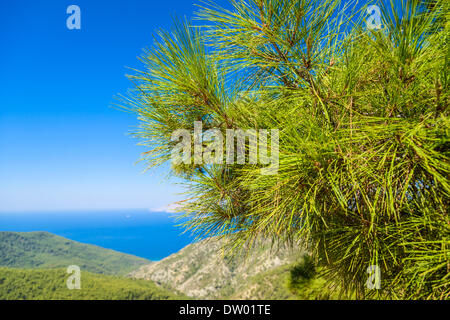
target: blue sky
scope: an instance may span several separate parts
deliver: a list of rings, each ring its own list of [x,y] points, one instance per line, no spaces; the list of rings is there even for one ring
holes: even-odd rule
[[[99,210],[124,209],[160,209],[182,197],[175,195],[183,190],[167,179],[167,167],[143,174],[144,164],[135,164],[144,149],[136,145],[138,141],[127,135],[138,124],[135,116],[112,108],[115,96],[125,92],[132,85],[125,76],[128,71],[127,67],[142,68],[137,58],[145,47],[151,47],[156,30],[170,28],[174,17],[192,17],[199,1],[185,0],[126,0],[121,1],[89,0],[45,0],[37,1],[12,0],[0,2],[0,200],[0,212]],[[74,4],[81,8],[81,30],[70,30],[66,27],[67,7]],[[216,0],[220,5],[229,6],[228,0]]]
[[[137,146],[137,140],[127,135],[138,122],[134,116],[111,108],[115,95],[125,92],[131,85],[125,76],[128,67],[142,67],[137,58],[141,53],[141,49],[152,44],[153,36],[158,29],[170,27],[173,17],[191,16],[196,9],[192,1],[184,0],[146,1],[142,0],[112,1],[95,0],[49,1],[14,1],[0,1],[0,99],[0,212],[126,209],[153,209],[163,207],[180,197],[175,194],[182,190],[166,179],[167,167],[143,174],[144,165],[135,163],[143,149]],[[73,3],[81,8],[81,30],[70,30],[66,28],[67,7]]]

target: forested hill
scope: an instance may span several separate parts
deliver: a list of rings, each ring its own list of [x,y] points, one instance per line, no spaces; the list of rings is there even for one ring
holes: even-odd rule
[[[76,265],[80,267],[82,271],[87,271],[95,273],[123,275],[144,265],[151,262],[146,259],[122,253],[92,245],[84,244],[74,241],[46,232],[0,232],[0,267],[17,268],[66,268],[70,265]]]
[[[30,270],[3,268],[0,267],[0,300],[112,300],[155,300],[182,299],[186,297],[177,295],[157,286],[152,282],[148,281],[123,278],[116,276],[95,274],[87,272],[82,272],[80,281],[81,289],[68,290],[66,283],[69,276],[65,269],[49,269]]]
[[[178,252],[158,262],[154,262],[95,246],[80,243],[45,232],[18,233],[14,232],[0,232],[0,299],[99,299],[109,300],[122,299],[182,299],[188,297],[198,299],[316,299],[330,298],[325,288],[325,281],[310,273],[309,266],[304,262],[305,254],[299,247],[292,248],[284,247],[275,250],[269,241],[260,241],[248,256],[230,255],[221,250],[224,242],[213,238],[189,245]],[[69,274],[65,271],[69,265],[78,265],[81,270],[81,290],[69,290],[66,284]],[[136,279],[122,277],[126,274]]]

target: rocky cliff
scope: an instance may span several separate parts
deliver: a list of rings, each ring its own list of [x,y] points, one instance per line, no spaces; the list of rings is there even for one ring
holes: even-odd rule
[[[135,278],[151,280],[165,288],[176,291],[197,299],[286,299],[295,298],[286,287],[287,277],[291,265],[301,257],[302,251],[297,247],[290,248],[286,247],[274,249],[268,241],[261,241],[245,256],[242,252],[231,254],[223,249],[224,241],[211,238],[189,245],[178,252],[160,261],[143,266],[129,275]]]

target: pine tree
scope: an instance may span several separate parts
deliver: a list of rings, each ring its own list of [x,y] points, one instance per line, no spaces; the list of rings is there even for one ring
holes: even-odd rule
[[[135,85],[126,99],[127,108],[137,114],[141,125],[135,134],[149,150],[142,157],[151,167],[170,161],[171,151],[176,143],[170,139],[176,129],[194,130],[194,121],[202,121],[204,131],[215,127],[225,134],[227,129],[279,129],[279,169],[276,175],[260,175],[261,164],[172,164],[172,174],[184,178],[188,189],[179,209],[189,219],[185,227],[200,237],[217,236],[229,239],[231,247],[243,247],[251,251],[251,244],[259,237],[271,238],[276,242],[300,241],[307,246],[328,279],[344,296],[357,298],[448,299],[450,294],[449,144],[449,41],[448,3],[434,0],[431,11],[418,0],[380,2],[382,25],[380,29],[368,29],[365,22],[367,7],[357,10],[354,5],[335,0],[249,0],[232,2],[233,10],[227,10],[209,2],[200,6],[197,16],[202,26],[177,21],[171,32],[160,31],[158,41],[142,55],[144,70],[129,76]],[[381,272],[381,289],[369,290],[366,285],[369,266],[377,266]]]

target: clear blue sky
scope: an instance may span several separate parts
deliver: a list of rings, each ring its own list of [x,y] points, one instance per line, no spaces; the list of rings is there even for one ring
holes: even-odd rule
[[[175,194],[181,190],[165,179],[167,169],[162,168],[150,173],[142,174],[143,166],[135,163],[143,149],[137,146],[137,141],[126,134],[138,123],[134,116],[111,108],[115,95],[125,92],[131,85],[125,77],[128,67],[142,67],[136,57],[141,54],[141,49],[152,44],[156,29],[170,27],[172,18],[184,16],[191,17],[196,8],[190,0],[147,0],[105,1],[101,0],[41,1],[1,0],[0,8],[0,212],[85,210],[108,209],[153,209],[163,207],[178,198]],[[81,7],[81,30],[68,30],[66,26],[67,8],[71,3]],[[224,0],[217,3],[228,3]]]

